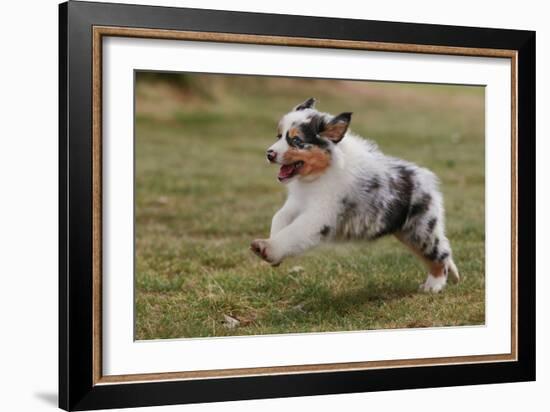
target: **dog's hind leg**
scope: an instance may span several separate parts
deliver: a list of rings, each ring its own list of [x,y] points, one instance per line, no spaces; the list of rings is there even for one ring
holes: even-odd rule
[[[424,262],[428,269],[427,279],[421,284],[420,289],[427,292],[439,292],[445,287],[449,273],[452,281],[459,281],[458,271],[452,257],[450,243],[445,234],[444,212],[442,196],[437,189],[437,182],[432,174],[424,172],[417,176],[417,189],[412,196],[406,222],[396,236],[412,250]]]
[[[451,280],[456,283],[459,279],[459,273],[453,260],[449,241],[444,233],[443,220],[440,216],[427,215],[422,216],[404,230],[396,234],[396,237],[414,252],[424,263],[428,269],[428,275],[426,281],[419,286],[421,290],[427,292],[439,292],[445,287],[449,273],[451,276]]]
[[[446,285],[449,273],[451,275],[451,279],[456,282],[459,280],[458,272],[450,254],[450,250],[441,245],[448,244],[446,237],[444,240],[440,239],[433,241],[429,246],[423,247],[405,234],[400,233],[395,236],[410,249],[413,253],[419,257],[428,269],[428,275],[424,283],[420,284],[420,290],[426,292],[432,292],[436,293],[441,291]]]

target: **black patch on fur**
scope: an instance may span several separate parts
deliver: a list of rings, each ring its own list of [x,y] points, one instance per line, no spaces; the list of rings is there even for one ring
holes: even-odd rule
[[[436,238],[434,244],[434,245],[431,251],[425,255],[426,258],[431,261],[436,261],[438,257],[439,253],[439,248],[438,250],[439,242],[439,238]]]
[[[366,179],[362,184],[363,187],[365,192],[370,193],[371,193],[377,190],[381,187],[381,183],[379,177],[375,175],[369,179]]]
[[[355,217],[359,213],[358,210],[359,207],[357,201],[351,199],[347,197],[343,197],[340,202],[341,204],[339,212],[337,218],[336,232],[336,236],[344,238],[354,237],[348,233],[344,232],[339,232],[339,225]]]
[[[409,218],[412,218],[418,215],[421,215],[427,212],[429,208],[432,199],[430,195],[428,193],[424,193],[418,202],[412,204],[409,213]]]
[[[435,227],[437,220],[435,217],[428,221],[427,226],[428,233],[432,233]]]
[[[434,247],[431,252],[425,255],[426,258],[431,261],[435,261],[437,259],[438,251],[437,247]]]
[[[348,214],[351,212],[355,211],[357,208],[357,203],[354,201],[353,201],[346,197],[344,197],[341,201],[343,208],[342,214]]]
[[[304,110],[309,108],[313,107],[316,101],[316,99],[314,98],[309,98],[304,102],[296,106],[295,110],[298,111]]]
[[[329,144],[326,140],[321,138],[319,134],[326,127],[326,123],[323,117],[318,115],[314,115],[308,123],[304,123],[300,125],[300,129],[304,136],[305,143],[317,146],[324,149],[328,148]]]
[[[447,252],[443,252],[438,258],[439,261],[443,261],[449,257],[449,253]]]
[[[389,186],[392,192],[395,192],[397,190],[397,186],[393,177],[390,177],[389,180]]]
[[[338,216],[339,220],[344,221],[348,219],[353,216],[356,212],[358,205],[356,202],[346,197],[344,197],[341,201],[342,206],[341,211],[340,211]]]
[[[409,213],[410,203],[413,187],[412,177],[415,172],[405,167],[400,165],[395,167],[396,175],[389,178],[389,187],[392,198],[385,208],[382,218],[383,228],[374,237],[379,237],[388,234],[394,233],[400,230],[405,223]]]
[[[420,244],[421,240],[417,233],[413,231],[409,231],[411,232],[407,232],[407,236],[410,242],[416,245]]]
[[[316,146],[325,150],[330,154],[329,142],[319,136],[319,130],[322,130],[325,126],[325,121],[323,117],[318,115],[315,115],[310,118],[308,122],[292,126],[299,128],[301,132],[300,140],[295,139],[296,136],[290,136],[287,131],[285,138],[289,146],[301,149],[306,149],[311,146]]]
[[[325,237],[329,235],[331,230],[330,226],[324,225],[320,231],[321,236]]]

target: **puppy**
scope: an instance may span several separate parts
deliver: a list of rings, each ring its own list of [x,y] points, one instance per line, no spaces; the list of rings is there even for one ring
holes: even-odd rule
[[[284,206],[273,216],[270,238],[253,240],[250,250],[275,267],[286,258],[300,254],[324,241],[339,239],[373,240],[386,235],[394,235],[424,262],[428,270],[428,277],[419,289],[428,292],[440,292],[446,284],[449,272],[454,281],[459,281],[459,273],[453,261],[450,244],[445,234],[442,196],[438,188],[438,179],[431,171],[400,159],[384,155],[375,144],[351,133],[349,129],[352,113],[345,112],[336,116],[316,111],[314,98],[310,98],[282,117],[278,125],[277,140],[267,151],[267,161],[280,165],[278,180],[288,186],[288,196]]]

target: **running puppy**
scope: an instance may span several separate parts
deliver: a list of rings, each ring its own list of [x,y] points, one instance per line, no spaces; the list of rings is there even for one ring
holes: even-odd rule
[[[277,140],[267,151],[267,161],[281,165],[277,179],[288,186],[288,196],[284,206],[273,216],[270,238],[253,240],[251,250],[272,265],[278,265],[287,257],[297,255],[325,241],[333,239],[357,239],[372,240],[391,233],[411,249],[427,266],[429,273],[420,290],[428,292],[439,292],[445,287],[449,272],[455,281],[459,281],[459,273],[452,259],[451,247],[444,231],[444,213],[442,196],[438,189],[438,179],[432,172],[407,161],[384,155],[375,144],[355,135],[348,130],[352,114],[346,112],[335,116],[317,111],[314,107],[316,99],[310,98],[282,117],[278,125]]]

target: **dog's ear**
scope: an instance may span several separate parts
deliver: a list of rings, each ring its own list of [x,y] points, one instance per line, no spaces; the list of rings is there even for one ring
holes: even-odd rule
[[[302,103],[294,107],[294,111],[298,111],[310,108],[314,108],[315,102],[316,104],[316,99],[312,97],[308,99]]]
[[[320,132],[320,136],[327,138],[333,142],[337,143],[341,141],[348,129],[351,120],[352,112],[345,112],[336,116],[328,122]]]

